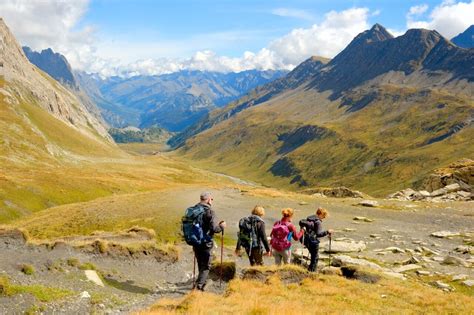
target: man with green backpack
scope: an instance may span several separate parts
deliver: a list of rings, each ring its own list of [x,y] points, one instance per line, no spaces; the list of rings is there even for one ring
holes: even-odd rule
[[[265,228],[265,223],[262,219],[265,213],[264,208],[260,206],[255,206],[250,216],[242,218],[239,222],[239,228],[237,245],[235,251],[236,255],[240,256],[241,247],[244,247],[248,256],[249,260],[251,266],[258,265],[263,265],[263,246],[265,249],[267,257],[271,255],[270,249],[266,235]]]
[[[200,202],[194,206],[187,208],[182,221],[182,228],[184,238],[187,244],[192,245],[198,265],[199,274],[196,283],[196,289],[203,291],[206,284],[210,269],[211,261],[211,253],[213,246],[213,235],[216,233],[223,233],[226,223],[222,221],[218,223],[213,209],[211,208],[213,200],[211,193],[205,192],[200,194]]]

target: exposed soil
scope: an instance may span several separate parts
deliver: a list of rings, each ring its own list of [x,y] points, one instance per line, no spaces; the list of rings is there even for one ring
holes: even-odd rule
[[[190,291],[192,287],[193,259],[192,250],[183,244],[179,260],[175,262],[146,254],[137,256],[116,254],[112,255],[89,250],[85,247],[79,249],[71,246],[80,242],[85,243],[101,238],[114,242],[149,241],[153,236],[136,232],[134,237],[105,233],[98,235],[63,239],[53,247],[26,244],[20,235],[11,235],[0,237],[0,276],[7,276],[12,283],[24,285],[36,284],[70,290],[73,294],[64,299],[47,303],[39,302],[27,293],[10,297],[0,297],[0,313],[21,313],[36,305],[44,308],[44,313],[85,314],[93,312],[108,313],[127,313],[146,308],[162,297],[178,297]],[[395,246],[405,249],[412,249],[422,245],[438,252],[440,258],[450,254],[472,263],[472,255],[453,251],[456,247],[470,241],[468,236],[442,239],[429,236],[432,232],[444,230],[461,232],[468,235],[474,228],[474,203],[459,202],[431,204],[427,203],[379,200],[379,208],[354,206],[358,199],[316,198],[312,196],[277,194],[273,197],[251,191],[241,191],[237,189],[212,190],[214,197],[214,205],[218,218],[228,222],[226,235],[236,238],[238,220],[249,213],[255,205],[262,205],[266,210],[267,234],[272,223],[280,218],[280,211],[284,206],[296,209],[294,223],[313,213],[318,206],[326,207],[331,215],[324,223],[324,227],[336,230],[333,238],[348,238],[366,243],[368,249],[350,256],[369,259],[387,267],[412,257],[407,253],[388,253],[382,256],[375,250]],[[193,204],[203,189],[188,188],[157,193],[161,203],[173,208]],[[423,262],[423,269],[446,276],[465,274],[470,279],[474,279],[474,270],[470,267],[443,265],[436,261]],[[100,287],[87,280],[79,266],[85,263],[92,263],[105,281],[105,287]],[[239,257],[233,256],[233,246],[225,249],[224,260],[236,262],[238,277],[248,265],[246,256]],[[221,293],[225,291],[225,281],[221,288],[218,281],[210,280],[207,288],[210,292]],[[34,275],[27,275],[20,271],[20,264],[31,264],[35,270]],[[355,215],[370,218],[374,222],[354,221]],[[265,256],[265,264],[273,264],[273,258]],[[86,290],[93,298],[80,298]],[[216,245],[214,255],[218,258],[220,252]],[[70,264],[72,259],[78,259],[79,265]],[[323,259],[320,268],[328,262]],[[296,243],[294,247],[299,248],[302,244]],[[295,275],[288,275],[291,282]],[[219,242],[221,236],[215,236]],[[321,249],[326,245],[322,242]]]

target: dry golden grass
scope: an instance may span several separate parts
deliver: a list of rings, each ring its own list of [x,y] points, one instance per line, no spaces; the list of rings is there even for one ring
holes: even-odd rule
[[[162,299],[149,310],[139,314],[280,314],[284,313],[301,314],[439,314],[472,314],[474,309],[474,300],[462,294],[456,293],[447,293],[433,288],[409,281],[394,280],[384,278],[376,284],[369,284],[336,276],[319,275],[316,279],[307,278],[300,283],[286,285],[274,274],[266,282],[251,280],[233,280],[223,296],[209,293],[193,292],[181,299]]]

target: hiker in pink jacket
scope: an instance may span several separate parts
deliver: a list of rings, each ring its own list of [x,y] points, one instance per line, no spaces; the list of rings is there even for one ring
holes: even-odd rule
[[[282,210],[282,220],[275,222],[270,235],[271,237],[271,243],[273,255],[275,259],[275,264],[281,265],[283,259],[283,264],[289,264],[291,257],[291,241],[292,237],[297,242],[303,235],[305,231],[301,229],[299,233],[297,233],[296,228],[291,222],[292,217],[294,213],[294,210],[290,208],[286,208]]]

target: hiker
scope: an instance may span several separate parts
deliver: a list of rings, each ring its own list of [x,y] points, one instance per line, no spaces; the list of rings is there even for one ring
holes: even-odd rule
[[[271,234],[271,244],[273,251],[273,255],[275,259],[275,264],[281,265],[283,259],[283,264],[289,264],[291,257],[291,241],[292,237],[297,242],[303,235],[304,231],[301,229],[299,233],[297,233],[296,228],[291,222],[294,210],[290,208],[286,208],[282,210],[282,219],[274,224]]]
[[[210,269],[211,263],[211,251],[213,247],[213,235],[216,233],[223,233],[226,223],[222,221],[218,223],[213,209],[212,208],[213,197],[208,191],[200,194],[200,202],[194,206],[187,209],[184,217],[183,218],[183,232],[187,243],[193,246],[194,253],[198,264],[199,273],[196,283],[196,289],[203,291],[206,284]]]
[[[271,253],[265,230],[265,223],[262,219],[265,213],[264,207],[259,206],[255,206],[250,216],[242,218],[239,222],[239,228],[238,239],[235,252],[236,255],[240,256],[241,247],[244,247],[249,259],[250,264],[251,266],[258,265],[263,265],[263,246],[265,249],[267,257],[271,255]]]
[[[316,271],[319,258],[319,248],[320,238],[327,236],[330,238],[333,232],[331,229],[327,230],[323,230],[322,225],[323,220],[328,217],[328,212],[326,209],[319,207],[314,215],[309,216],[306,220],[300,220],[299,226],[305,230],[304,238],[304,244],[307,248],[310,254],[310,263],[308,269],[311,273],[312,272]]]

